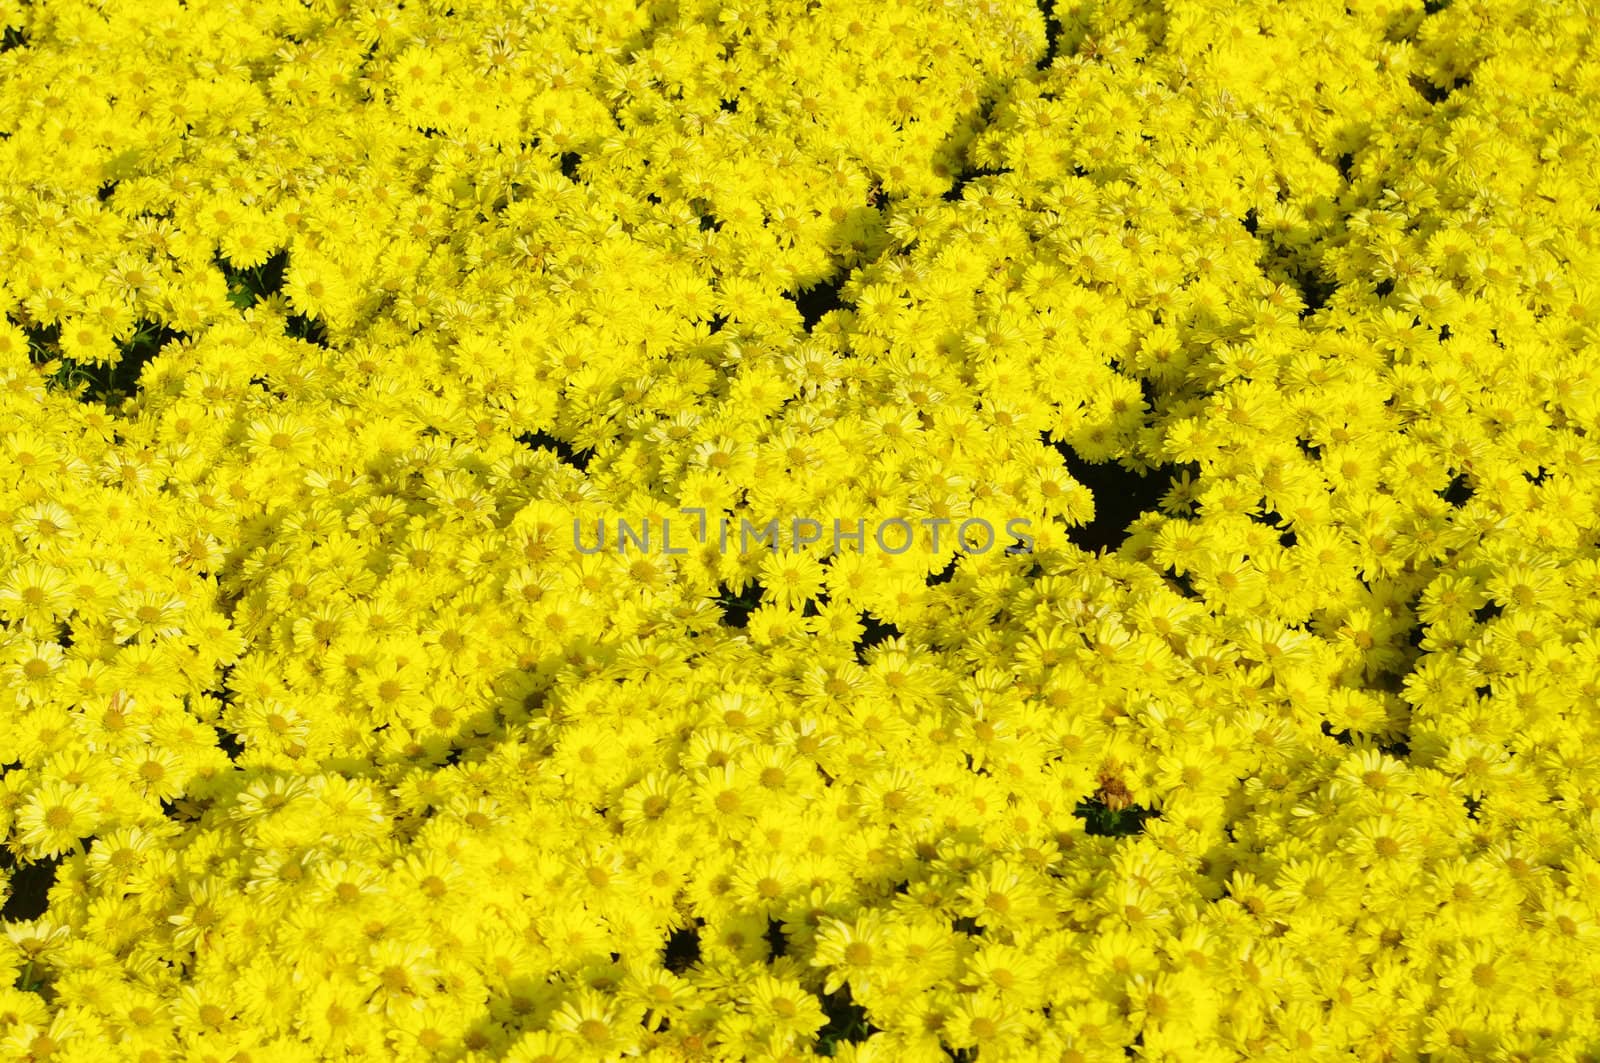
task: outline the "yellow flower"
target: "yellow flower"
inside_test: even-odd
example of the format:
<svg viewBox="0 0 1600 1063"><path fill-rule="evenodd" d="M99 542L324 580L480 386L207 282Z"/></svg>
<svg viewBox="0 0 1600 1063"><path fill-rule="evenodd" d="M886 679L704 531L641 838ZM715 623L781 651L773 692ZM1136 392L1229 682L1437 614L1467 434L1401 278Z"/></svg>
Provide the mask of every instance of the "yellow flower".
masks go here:
<svg viewBox="0 0 1600 1063"><path fill-rule="evenodd" d="M826 571L821 562L811 554L786 550L782 552L774 551L762 558L758 580L761 584L763 599L774 603L783 609L796 609L820 592L825 583Z"/></svg>
<svg viewBox="0 0 1600 1063"><path fill-rule="evenodd" d="M43 629L70 607L70 585L66 576L55 568L35 561L24 561L14 567L0 588L0 612L9 619L22 621L36 629Z"/></svg>
<svg viewBox="0 0 1600 1063"><path fill-rule="evenodd" d="M847 983L856 995L870 992L883 967L891 960L887 930L882 913L867 909L852 921L836 918L825 919L819 926L810 966L826 969L823 993L831 994Z"/></svg>
<svg viewBox="0 0 1600 1063"><path fill-rule="evenodd" d="M24 801L17 813L15 829L18 841L34 859L58 856L78 849L81 839L91 835L97 827L98 800L88 787L46 779Z"/></svg>
<svg viewBox="0 0 1600 1063"><path fill-rule="evenodd" d="M186 603L181 597L159 591L145 591L134 595L124 595L108 613L116 642L123 643L139 638L148 640L183 634Z"/></svg>
<svg viewBox="0 0 1600 1063"><path fill-rule="evenodd" d="M789 1037L810 1038L827 1023L827 1019L816 996L805 990L798 981L761 975L748 984L743 1003L755 1028Z"/></svg>

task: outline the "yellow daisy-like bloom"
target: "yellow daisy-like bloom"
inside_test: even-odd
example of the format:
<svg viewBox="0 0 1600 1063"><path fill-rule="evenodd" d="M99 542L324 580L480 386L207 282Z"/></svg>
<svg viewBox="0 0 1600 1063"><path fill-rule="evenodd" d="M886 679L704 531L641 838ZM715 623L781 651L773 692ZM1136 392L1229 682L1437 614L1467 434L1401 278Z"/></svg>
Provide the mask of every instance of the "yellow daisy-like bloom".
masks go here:
<svg viewBox="0 0 1600 1063"><path fill-rule="evenodd" d="M22 804L16 814L15 825L19 842L36 858L49 858L77 850L81 839L92 834L98 823L99 802L90 789L84 786L58 781L43 781Z"/></svg>
<svg viewBox="0 0 1600 1063"><path fill-rule="evenodd" d="M810 1038L828 1022L816 997L795 981L766 976L758 978L749 986L747 998L751 1021L759 1028L764 1026L777 1034L789 1038Z"/></svg>
<svg viewBox="0 0 1600 1063"><path fill-rule="evenodd" d="M868 992L874 983L874 973L889 961L887 931L882 918L874 913L866 913L851 923L837 918L824 922L819 928L811 965L827 969L823 992L831 993L848 982L853 992Z"/></svg>

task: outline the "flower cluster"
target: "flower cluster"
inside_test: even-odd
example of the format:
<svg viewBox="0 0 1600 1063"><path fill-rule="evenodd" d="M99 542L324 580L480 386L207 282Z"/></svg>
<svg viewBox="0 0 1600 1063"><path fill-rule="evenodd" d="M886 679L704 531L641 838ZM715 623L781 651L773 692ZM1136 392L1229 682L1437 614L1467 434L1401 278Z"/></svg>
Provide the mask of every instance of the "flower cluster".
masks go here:
<svg viewBox="0 0 1600 1063"><path fill-rule="evenodd" d="M574 4L0 0L0 671L0 1052L19 1060L851 1061L1592 1059L1600 1043L1600 381L1599 70L1582 10L1528 0L1288 2L695 0ZM733 526L836 516L868 526L1027 522L1030 550L964 551L950 534L900 551L703 544L682 553L577 550L573 527L657 525L688 510Z"/></svg>

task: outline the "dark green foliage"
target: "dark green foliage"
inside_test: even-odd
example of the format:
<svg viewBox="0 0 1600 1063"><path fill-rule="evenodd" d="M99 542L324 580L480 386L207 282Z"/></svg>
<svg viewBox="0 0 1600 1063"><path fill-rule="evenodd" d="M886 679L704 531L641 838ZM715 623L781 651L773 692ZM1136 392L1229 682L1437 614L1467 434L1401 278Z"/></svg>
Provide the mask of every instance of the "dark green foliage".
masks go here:
<svg viewBox="0 0 1600 1063"><path fill-rule="evenodd" d="M867 650L888 639L899 638L903 634L897 626L880 620L868 612L863 612L860 617L865 630L854 644L858 657Z"/></svg>
<svg viewBox="0 0 1600 1063"><path fill-rule="evenodd" d="M48 894L55 881L57 869L61 861L59 857L19 865L8 850L0 849L0 868L11 873L11 895L0 912L0 920L10 921L34 919L43 914L48 906Z"/></svg>
<svg viewBox="0 0 1600 1063"><path fill-rule="evenodd" d="M704 922L698 919L696 926L679 928L671 933L665 946L663 954L663 966L669 971L680 974L698 962L701 954L699 928Z"/></svg>
<svg viewBox="0 0 1600 1063"><path fill-rule="evenodd" d="M719 584L719 592L715 600L722 611L725 623L735 628L746 628L750 614L759 606L763 590L759 583L751 582L736 594L725 584Z"/></svg>
<svg viewBox="0 0 1600 1063"><path fill-rule="evenodd" d="M818 1034L817 1052L822 1055L832 1057L840 1043L857 1043L867 1040L877 1029L867 1019L865 1009L855 1003L847 985L822 998L822 1008L829 1021Z"/></svg>
<svg viewBox="0 0 1600 1063"><path fill-rule="evenodd" d="M1085 821L1086 833L1096 836L1123 837L1142 833L1146 820L1156 815L1156 811L1137 805L1132 805L1119 809L1112 809L1102 800L1095 799L1079 803L1073 813Z"/></svg>
<svg viewBox="0 0 1600 1063"><path fill-rule="evenodd" d="M847 306L842 300L840 295L844 281L843 275L828 281L820 281L798 292L791 296L801 314L806 331L810 332L828 312L841 309Z"/></svg>
<svg viewBox="0 0 1600 1063"><path fill-rule="evenodd" d="M580 451L567 442L542 431L531 433L524 433L516 438L518 442L531 449L545 449L554 452L560 461L581 472L586 472L593 452L585 450Z"/></svg>
<svg viewBox="0 0 1600 1063"><path fill-rule="evenodd" d="M168 343L183 339L185 335L155 321L141 320L131 338L119 345L117 360L108 365L80 363L61 354L58 326L24 328L29 342L31 360L37 365L55 365L46 379L47 387L114 408L137 392L139 376L143 368Z"/></svg>

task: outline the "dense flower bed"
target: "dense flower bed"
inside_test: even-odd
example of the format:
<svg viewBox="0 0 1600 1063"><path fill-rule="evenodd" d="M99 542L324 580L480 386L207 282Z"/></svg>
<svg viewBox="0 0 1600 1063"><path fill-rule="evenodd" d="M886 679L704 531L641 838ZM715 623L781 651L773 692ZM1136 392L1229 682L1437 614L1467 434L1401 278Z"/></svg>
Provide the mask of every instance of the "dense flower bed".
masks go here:
<svg viewBox="0 0 1600 1063"><path fill-rule="evenodd" d="M1600 215L1600 56L1583 6L1525 0L1158 2L675 0L463 5L281 0L0 0L0 623L1 1055L49 1061L572 1060L1215 1060L1600 1059ZM574 529L669 521L687 510L731 521L908 522L910 549L692 542L686 550L582 549ZM1029 528L1028 543L980 551L923 533L969 521Z"/></svg>

